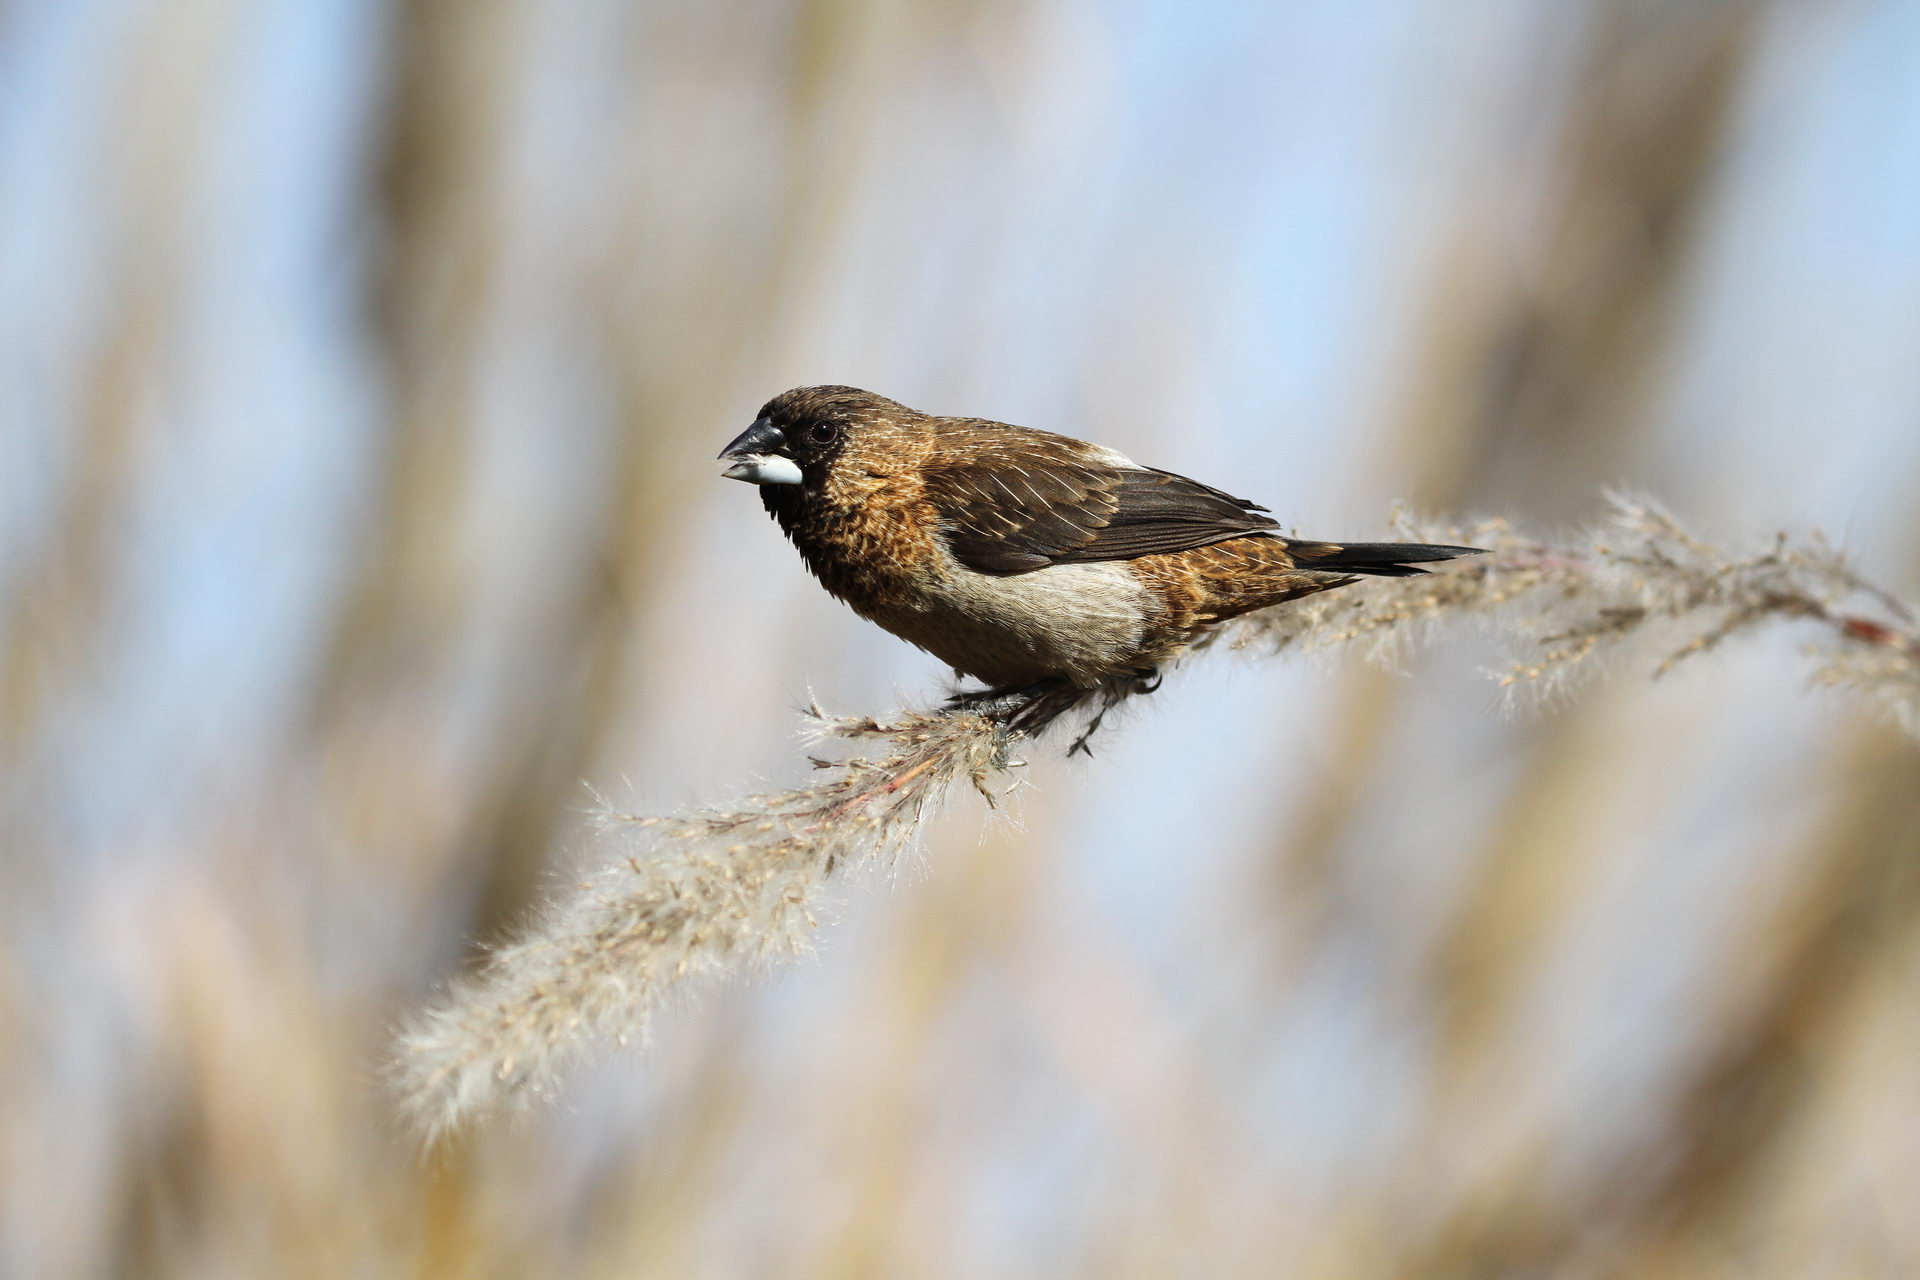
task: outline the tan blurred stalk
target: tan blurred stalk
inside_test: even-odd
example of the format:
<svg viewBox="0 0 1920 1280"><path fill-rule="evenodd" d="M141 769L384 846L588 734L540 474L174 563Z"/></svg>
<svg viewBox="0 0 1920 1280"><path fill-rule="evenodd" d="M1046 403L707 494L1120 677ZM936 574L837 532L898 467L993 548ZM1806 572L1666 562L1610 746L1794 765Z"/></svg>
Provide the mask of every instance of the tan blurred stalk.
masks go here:
<svg viewBox="0 0 1920 1280"><path fill-rule="evenodd" d="M1574 39L1569 89L1538 186L1514 181L1520 169L1494 128L1466 142L1481 158L1480 205L1463 204L1435 236L1429 317L1387 449L1421 505L1497 509L1562 523L1616 477L1643 429L1691 256L1695 219L1708 191L1763 8L1642 0L1564 8L1557 16ZM1631 746L1607 712L1610 696L1584 694L1580 710L1532 725L1523 769L1487 834L1427 977L1443 1040L1429 1087L1427 1130L1388 1200L1418 1203L1434 1234L1430 1250L1413 1244L1384 1267L1391 1273L1452 1274L1455 1267L1550 1266L1581 1210L1543 1200L1539 1170L1555 1140L1523 1117L1532 1066L1510 1037L1542 963L1570 926L1607 850L1577 833L1605 829L1595 818L1618 800L1606 761ZM1411 685L1369 669L1344 676L1329 754L1302 813L1285 817L1271 900L1286 920L1284 973L1300 963L1324 923L1329 879L1398 736ZM1519 252L1503 238L1536 200Z"/></svg>

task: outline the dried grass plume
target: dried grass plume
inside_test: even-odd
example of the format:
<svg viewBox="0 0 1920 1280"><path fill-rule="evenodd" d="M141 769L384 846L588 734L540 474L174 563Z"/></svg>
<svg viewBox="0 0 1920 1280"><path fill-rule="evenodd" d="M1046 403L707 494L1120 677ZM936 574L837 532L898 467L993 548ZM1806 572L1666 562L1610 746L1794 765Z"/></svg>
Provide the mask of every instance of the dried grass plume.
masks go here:
<svg viewBox="0 0 1920 1280"><path fill-rule="evenodd" d="M552 1096L568 1068L598 1047L641 1037L662 999L701 977L737 973L805 952L830 882L846 870L887 862L901 851L956 782L965 779L990 801L1024 734L1000 719L963 712L908 711L891 722L831 716L811 709L815 738L847 749L839 759L814 759L822 775L809 787L751 798L734 807L655 817L605 812L594 835L604 864L549 906L521 940L494 951L400 1033L391 1073L407 1114L431 1136L504 1108ZM1851 692L1920 738L1920 633L1911 609L1864 580L1822 536L1779 536L1753 554L1734 557L1703 541L1649 503L1620 501L1603 536L1558 542L1528 539L1495 520L1463 528L1399 524L1409 539L1485 545L1490 555L1451 563L1427 576L1373 582L1243 618L1218 634L1230 646L1270 652L1361 645L1377 653L1420 640L1445 621L1475 618L1516 648L1501 682L1521 692L1595 669L1594 657L1638 637L1660 638L1655 676L1762 625L1790 621L1811 627L1811 680Z"/></svg>
<svg viewBox="0 0 1920 1280"><path fill-rule="evenodd" d="M430 1135L510 1103L549 1097L566 1069L592 1048L644 1035L650 1014L668 994L701 977L735 973L805 952L827 884L845 869L887 861L904 846L954 781L967 778L991 800L988 777L1007 766L1011 733L983 716L908 713L885 726L870 718L830 717L816 707L809 710L814 737L849 745L855 753L838 760L814 759L824 776L812 786L749 798L736 807L657 817L602 810L595 835L606 862L549 906L521 940L490 952L477 973L459 983L402 1031L392 1072L410 1118Z"/></svg>

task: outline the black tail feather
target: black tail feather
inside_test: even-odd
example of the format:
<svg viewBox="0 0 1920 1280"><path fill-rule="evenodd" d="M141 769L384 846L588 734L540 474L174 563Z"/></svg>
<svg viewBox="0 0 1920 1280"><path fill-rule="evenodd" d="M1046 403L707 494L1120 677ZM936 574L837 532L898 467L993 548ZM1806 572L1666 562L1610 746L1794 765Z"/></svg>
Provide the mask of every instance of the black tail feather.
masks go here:
<svg viewBox="0 0 1920 1280"><path fill-rule="evenodd" d="M1449 560L1463 556L1484 553L1484 549L1460 546L1407 543L1330 543L1288 539L1287 548L1299 568L1378 576L1410 576L1426 572L1419 564Z"/></svg>

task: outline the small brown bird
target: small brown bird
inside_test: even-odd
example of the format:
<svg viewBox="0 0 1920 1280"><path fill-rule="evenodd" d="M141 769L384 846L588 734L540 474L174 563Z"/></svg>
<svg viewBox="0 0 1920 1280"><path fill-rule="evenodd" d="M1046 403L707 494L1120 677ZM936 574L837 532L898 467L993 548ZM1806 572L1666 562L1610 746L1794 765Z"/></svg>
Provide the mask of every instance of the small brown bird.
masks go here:
<svg viewBox="0 0 1920 1280"><path fill-rule="evenodd" d="M1209 628L1238 615L1351 583L1357 575L1402 576L1424 572L1417 565L1475 553L1475 548L1405 543L1334 543L1284 538L1264 507L1176 474L1142 466L1113 450L1064 436L986 420L929 416L857 387L827 385L792 389L767 402L752 425L721 452L726 476L760 485L763 502L827 590L865 617L989 686L957 703L1019 702L1018 721L1031 730L1098 691L1153 689L1159 669Z"/></svg>

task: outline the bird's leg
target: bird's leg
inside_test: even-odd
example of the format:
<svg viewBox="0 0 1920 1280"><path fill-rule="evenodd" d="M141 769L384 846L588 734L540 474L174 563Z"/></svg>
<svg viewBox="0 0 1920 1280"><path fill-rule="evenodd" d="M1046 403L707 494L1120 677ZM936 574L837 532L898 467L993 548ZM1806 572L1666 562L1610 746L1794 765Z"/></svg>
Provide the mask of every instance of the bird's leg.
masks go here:
<svg viewBox="0 0 1920 1280"><path fill-rule="evenodd" d="M1091 698L1098 697L1102 705L1070 746L1067 755L1081 754L1092 755L1088 743L1101 726L1107 713L1130 695L1154 693L1161 685L1162 677L1158 668L1149 666L1135 669L1096 688L1074 684L1061 677L1050 677L1025 686L987 689L954 694L945 703L949 711L976 711L1030 737L1038 735L1055 720Z"/></svg>
<svg viewBox="0 0 1920 1280"><path fill-rule="evenodd" d="M1048 677L1027 685L994 688L953 694L946 702L948 712L969 711L981 715L1027 737L1036 737L1058 717L1081 703L1092 692L1061 677Z"/></svg>
<svg viewBox="0 0 1920 1280"><path fill-rule="evenodd" d="M1026 685L1002 687L954 694L946 702L947 711L972 711L1025 736L1036 737L1053 721L1085 700L1093 691L1056 675Z"/></svg>
<svg viewBox="0 0 1920 1280"><path fill-rule="evenodd" d="M1100 691L1102 705L1068 749L1067 755L1084 754L1091 758L1090 740L1101 727L1106 715L1128 696L1150 694L1158 690L1164 678L1157 667L1134 668L1126 682L1116 681L1110 683Z"/></svg>
<svg viewBox="0 0 1920 1280"><path fill-rule="evenodd" d="M1076 754L1085 754L1090 760L1092 756L1089 742L1100 727L1107 711L1111 709L1113 702L1108 702L1093 716L1083 730L1070 745L1066 754L1070 758Z"/></svg>
<svg viewBox="0 0 1920 1280"><path fill-rule="evenodd" d="M1023 699L1008 708L1004 722L1011 728L1029 736L1037 736L1056 719L1078 705L1089 696L1090 690L1074 684L1063 678L1052 678L1026 691Z"/></svg>
<svg viewBox="0 0 1920 1280"><path fill-rule="evenodd" d="M1091 757L1090 741L1102 726L1106 715L1128 697L1155 693L1161 686L1164 677L1157 667L1148 666L1134 669L1127 677L1109 681L1099 692L1101 706L1069 747L1067 755L1082 754Z"/></svg>
<svg viewBox="0 0 1920 1280"><path fill-rule="evenodd" d="M1017 700L1030 699L1048 692L1062 683L1057 677L1050 677L1025 686L990 688L972 691L957 692L948 698L945 705L948 711L971 710Z"/></svg>

